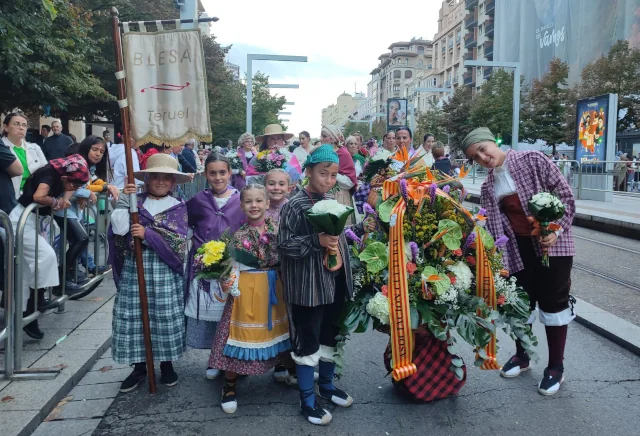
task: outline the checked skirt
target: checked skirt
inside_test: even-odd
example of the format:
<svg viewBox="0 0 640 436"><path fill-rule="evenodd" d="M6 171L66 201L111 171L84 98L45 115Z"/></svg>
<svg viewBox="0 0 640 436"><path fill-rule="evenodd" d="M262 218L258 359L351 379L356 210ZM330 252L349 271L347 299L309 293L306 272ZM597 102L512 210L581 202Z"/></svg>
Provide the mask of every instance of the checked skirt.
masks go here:
<svg viewBox="0 0 640 436"><path fill-rule="evenodd" d="M392 381L398 391L415 401L428 402L449 397L457 394L466 381L466 366L463 365L464 376L463 380L458 380L453 372L449 368L452 363L453 356L447 352L447 342L436 339L427 329L420 329L415 331L414 362L418 371L411 376L399 381ZM391 373L391 344L389 344L384 354L384 361L386 369Z"/></svg>

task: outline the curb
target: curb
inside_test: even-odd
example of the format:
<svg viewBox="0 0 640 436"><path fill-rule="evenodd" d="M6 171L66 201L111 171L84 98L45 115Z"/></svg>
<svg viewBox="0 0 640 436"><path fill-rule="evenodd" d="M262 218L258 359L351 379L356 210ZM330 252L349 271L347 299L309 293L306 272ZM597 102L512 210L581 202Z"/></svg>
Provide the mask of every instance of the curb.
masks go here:
<svg viewBox="0 0 640 436"><path fill-rule="evenodd" d="M576 298L577 302L577 306L580 310L576 316L576 321L582 325L640 357L640 327L622 319L587 302Z"/></svg>

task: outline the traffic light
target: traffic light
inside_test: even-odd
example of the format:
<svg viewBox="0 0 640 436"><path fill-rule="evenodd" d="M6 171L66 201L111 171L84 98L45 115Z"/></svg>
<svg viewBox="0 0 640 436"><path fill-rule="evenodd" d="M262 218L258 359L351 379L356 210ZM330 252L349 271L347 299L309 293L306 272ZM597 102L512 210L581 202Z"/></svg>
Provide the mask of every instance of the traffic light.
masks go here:
<svg viewBox="0 0 640 436"><path fill-rule="evenodd" d="M496 144L500 146L501 144L502 146L503 141L501 136L499 134L496 139Z"/></svg>

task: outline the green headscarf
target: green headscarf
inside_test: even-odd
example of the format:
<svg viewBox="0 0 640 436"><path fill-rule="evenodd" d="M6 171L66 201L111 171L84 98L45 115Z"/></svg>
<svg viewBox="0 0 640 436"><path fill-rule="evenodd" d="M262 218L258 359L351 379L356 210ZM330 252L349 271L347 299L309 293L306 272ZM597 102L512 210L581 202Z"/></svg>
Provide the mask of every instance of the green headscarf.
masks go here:
<svg viewBox="0 0 640 436"><path fill-rule="evenodd" d="M475 129L466 136L463 141L461 145L462 150L466 154L467 149L473 145L482 142L487 141L496 142L495 138L491 131L486 127L480 127Z"/></svg>
<svg viewBox="0 0 640 436"><path fill-rule="evenodd" d="M339 158L334 150L332 145L328 144L324 144L319 147L310 154L307 158L302 169L306 169L309 165L316 164L324 162L328 162L332 163L339 164Z"/></svg>

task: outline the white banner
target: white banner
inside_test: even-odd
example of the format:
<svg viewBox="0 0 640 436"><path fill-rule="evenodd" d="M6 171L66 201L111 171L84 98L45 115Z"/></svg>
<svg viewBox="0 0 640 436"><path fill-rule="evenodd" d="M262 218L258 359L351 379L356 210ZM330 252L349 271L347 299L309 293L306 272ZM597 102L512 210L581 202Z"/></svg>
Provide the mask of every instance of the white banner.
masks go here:
<svg viewBox="0 0 640 436"><path fill-rule="evenodd" d="M130 108L131 133L137 144L142 145L148 143L174 145L184 144L190 137L202 141L211 141L212 137L210 125L206 75L199 29L186 29L146 33L133 32L124 34L124 59L127 87L127 97Z"/></svg>

